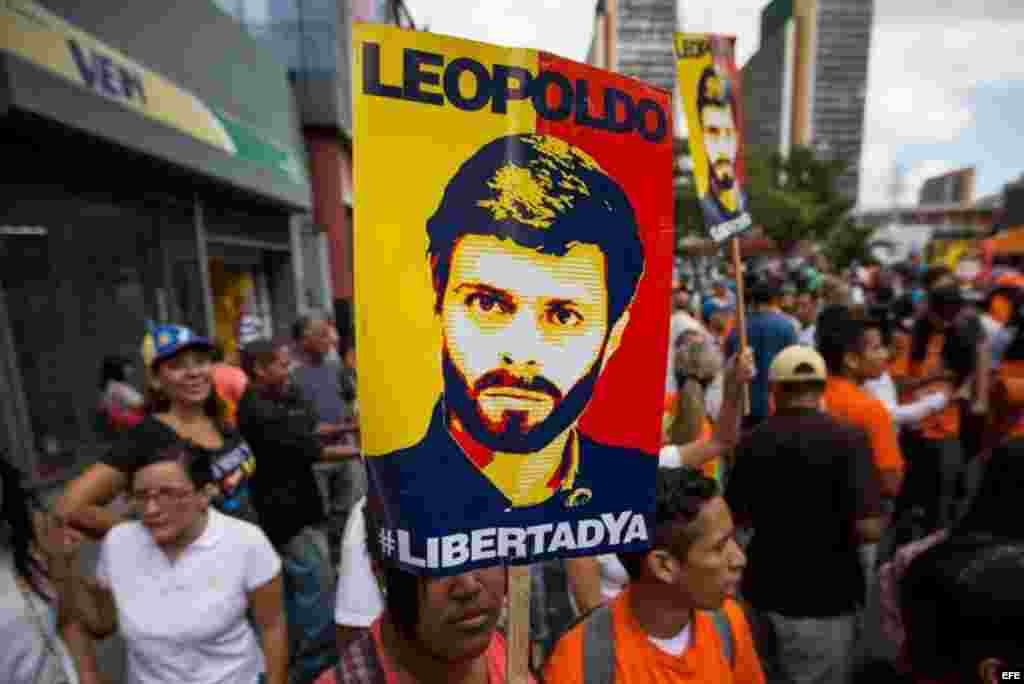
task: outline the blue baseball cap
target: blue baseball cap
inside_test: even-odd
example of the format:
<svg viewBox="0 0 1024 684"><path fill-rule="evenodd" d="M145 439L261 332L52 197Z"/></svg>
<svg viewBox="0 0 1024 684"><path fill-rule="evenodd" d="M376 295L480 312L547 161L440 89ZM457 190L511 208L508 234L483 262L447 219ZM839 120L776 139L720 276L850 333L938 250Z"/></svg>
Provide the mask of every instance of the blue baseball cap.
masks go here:
<svg viewBox="0 0 1024 684"><path fill-rule="evenodd" d="M198 349L206 351L214 351L214 346L207 338L198 336L188 327L171 324L164 324L154 328L148 333L153 345L144 344L144 349L148 348L149 353L144 353L144 360L150 368L188 349Z"/></svg>

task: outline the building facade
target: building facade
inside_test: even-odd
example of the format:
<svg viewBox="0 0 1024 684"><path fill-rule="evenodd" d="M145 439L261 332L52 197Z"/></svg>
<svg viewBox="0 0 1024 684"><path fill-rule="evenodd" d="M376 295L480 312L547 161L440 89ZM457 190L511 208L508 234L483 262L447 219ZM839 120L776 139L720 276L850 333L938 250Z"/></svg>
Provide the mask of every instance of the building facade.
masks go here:
<svg viewBox="0 0 1024 684"><path fill-rule="evenodd" d="M675 91L676 75L676 64L674 52L674 36L677 30L677 0L611 0L608 5L609 12L613 12L614 44L614 64L612 70L638 79L671 92Z"/></svg>
<svg viewBox="0 0 1024 684"><path fill-rule="evenodd" d="M5 159L0 197L0 383L6 390L0 409L0 451L37 479L65 477L99 457L106 441L97 417L100 371L104 358L118 355L137 362L147 322L179 322L217 339L230 355L245 335L283 334L292 322L304 289L297 217L312 209L306 158L286 73L265 47L208 2L173 3L139 0L112 11L106 4L56 0L7 0L0 9L0 154ZM141 368L129 380L142 388Z"/></svg>
<svg viewBox="0 0 1024 684"><path fill-rule="evenodd" d="M786 154L792 145L814 146L822 155L847 161L849 170L840 178L840 191L855 199L859 190L859 168L862 146L871 33L875 0L774 0L762 12L760 48L742 68L744 98L748 105L745 112L746 139L750 145Z"/></svg>
<svg viewBox="0 0 1024 684"><path fill-rule="evenodd" d="M390 23L412 27L411 17L400 0L213 0L222 10L237 20L254 36L264 41L287 70L299 111L302 135L308 157L313 209L302 230L309 289L304 294L304 305L310 308L333 310L345 344L353 324L353 258L354 220L352 164L351 24L355 21Z"/></svg>

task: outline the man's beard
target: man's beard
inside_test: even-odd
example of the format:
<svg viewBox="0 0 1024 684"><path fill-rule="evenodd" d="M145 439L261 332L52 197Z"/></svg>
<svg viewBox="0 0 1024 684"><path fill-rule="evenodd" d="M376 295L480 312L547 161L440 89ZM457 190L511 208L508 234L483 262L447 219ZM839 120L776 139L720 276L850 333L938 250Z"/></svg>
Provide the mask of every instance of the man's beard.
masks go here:
<svg viewBox="0 0 1024 684"><path fill-rule="evenodd" d="M602 368L607 342L605 342L598 357L590 371L563 397L552 396L560 393L549 380L538 378L533 381L508 379L508 374L501 371L490 371L475 383L475 395L487 387L504 386L545 393L552 397L554 404L551 414L533 427L527 426L527 411L505 411L500 424L500 433L487 425L493 422L484 418L462 373L457 369L446 347L442 352L442 369L447 407L461 423L463 429L476 441L487 449L498 452L523 454L538 452L572 426L582 413L591 398Z"/></svg>
<svg viewBox="0 0 1024 684"><path fill-rule="evenodd" d="M736 181L733 165L723 158L711 165L710 174L713 185L720 191L727 191L731 190L735 187ZM725 167L721 174L717 170L721 166Z"/></svg>

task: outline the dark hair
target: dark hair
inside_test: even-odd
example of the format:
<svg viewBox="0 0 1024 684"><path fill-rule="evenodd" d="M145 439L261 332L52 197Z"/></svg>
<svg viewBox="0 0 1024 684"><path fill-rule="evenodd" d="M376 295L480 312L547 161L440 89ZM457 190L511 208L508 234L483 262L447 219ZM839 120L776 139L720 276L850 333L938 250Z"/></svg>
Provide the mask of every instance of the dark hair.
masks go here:
<svg viewBox="0 0 1024 684"><path fill-rule="evenodd" d="M576 243L599 246L606 259L606 282L609 293L609 324L615 323L632 300L644 268L644 252L633 207L621 186L583 151L552 135L517 134L498 138L484 145L458 169L448 184L436 212L427 220L428 250L436 299L435 308L440 312L450 273L451 258L458 242L467 235L495 236L541 253L562 256ZM523 181L538 190L541 200L532 200L517 195L513 181Z"/></svg>
<svg viewBox="0 0 1024 684"><path fill-rule="evenodd" d="M685 547L672 549L684 552L695 539L696 531L693 526L705 504L720 494L718 483L698 470L687 467L677 468L659 468L656 481L656 508L652 548L671 548L681 530ZM642 577L647 552L619 553L619 559L632 579Z"/></svg>
<svg viewBox="0 0 1024 684"><path fill-rule="evenodd" d="M99 385L100 390L104 390L109 382L113 381L122 382L126 382L127 378L125 367L131 363L130 359L120 356L107 356L102 359L102 364Z"/></svg>
<svg viewBox="0 0 1024 684"><path fill-rule="evenodd" d="M1019 442L1009 441L997 447L987 465L977 492L972 501L968 510L955 528L958 534L986 533L1017 540L1024 540L1024 520L1019 513L1019 498L1024 489L1024 447Z"/></svg>
<svg viewBox="0 0 1024 684"><path fill-rule="evenodd" d="M775 299L782 295L782 283L775 277L769 274L764 274L752 282L749 292L751 301L756 305L764 305L769 304Z"/></svg>
<svg viewBox="0 0 1024 684"><path fill-rule="evenodd" d="M268 339L264 338L250 342L241 351L241 367L249 377L253 377L256 367L264 367L273 362L276 354L281 350L288 347L288 342L282 339Z"/></svg>
<svg viewBox="0 0 1024 684"><path fill-rule="evenodd" d="M33 591L41 597L46 597L35 579L45 573L44 568L33 556L31 548L35 538L35 528L33 522L33 509L39 510L43 508L37 498L23 486L23 474L7 461L6 453L0 452L0 518L0 525L6 528L12 552L16 573L29 584Z"/></svg>
<svg viewBox="0 0 1024 684"><path fill-rule="evenodd" d="M733 112L735 117L735 109L734 102L731 90L725 87L725 77L718 73L714 66L708 66L703 71L698 82L697 95L697 107L698 115L708 106L729 107ZM722 94L717 96L709 93L709 86L712 79L717 79L722 82Z"/></svg>
<svg viewBox="0 0 1024 684"><path fill-rule="evenodd" d="M314 311L299 317L291 326L291 335L293 340L297 342L302 340L313 323L318 322L329 322L330 317L322 311Z"/></svg>
<svg viewBox="0 0 1024 684"><path fill-rule="evenodd" d="M955 377L954 383L958 386L964 382L975 370L977 365L977 351L984 339L984 332L979 319L975 315L955 322L946 332L941 356L945 367L954 373Z"/></svg>
<svg viewBox="0 0 1024 684"><path fill-rule="evenodd" d="M785 408L807 399L819 400L826 390L826 382L818 380L799 382L777 383L775 387L776 399L776 405L778 409Z"/></svg>
<svg viewBox="0 0 1024 684"><path fill-rule="evenodd" d="M420 618L421 583L426 580L386 562L380 546L379 538L383 517L382 504L376 496L368 493L364 510L367 549L374 569L381 575L385 606L390 620L400 634L409 641L413 642L417 641L417 628Z"/></svg>
<svg viewBox="0 0 1024 684"><path fill-rule="evenodd" d="M900 585L901 606L907 635L907 650L915 676L941 680L955 674L961 682L978 682L977 665L986 658L999 658L1011 669L1018 670L1024 666L1024 544L983 535L952 538L925 551L912 562Z"/></svg>
<svg viewBox="0 0 1024 684"><path fill-rule="evenodd" d="M151 465L162 463L176 463L180 465L188 478L197 491L214 482L213 465L208 455L190 447L188 443L183 440L175 438L172 442L147 450L140 450L140 455L134 465L130 478L131 482L142 469Z"/></svg>
<svg viewBox="0 0 1024 684"><path fill-rule="evenodd" d="M845 363L844 358L846 354L851 352L858 353L863 350L865 334L868 329L879 327L877 322L861 318L855 317L849 307L841 305L830 305L822 311L818 319L815 335L817 348L826 364L829 374L834 375L841 374Z"/></svg>
<svg viewBox="0 0 1024 684"><path fill-rule="evenodd" d="M953 275L952 269L944 265L936 265L928 268L923 277L923 281L926 289L932 289L936 283L942 279Z"/></svg>
<svg viewBox="0 0 1024 684"><path fill-rule="evenodd" d="M225 399L218 394L216 387L212 387L210 395L203 405L204 412L215 424L221 432L226 431L228 423L229 407ZM150 384L145 389L145 410L147 414L156 414L170 411L171 401L161 392Z"/></svg>

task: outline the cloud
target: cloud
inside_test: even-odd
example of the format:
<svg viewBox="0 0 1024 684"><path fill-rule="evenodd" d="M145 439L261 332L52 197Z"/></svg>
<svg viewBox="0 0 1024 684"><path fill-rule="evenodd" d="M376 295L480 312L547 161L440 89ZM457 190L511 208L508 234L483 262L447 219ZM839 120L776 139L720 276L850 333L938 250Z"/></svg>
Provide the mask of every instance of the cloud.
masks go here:
<svg viewBox="0 0 1024 684"><path fill-rule="evenodd" d="M905 23L917 25L928 23L947 25L954 21L976 19L987 19L1000 22L1024 20L1024 5L1010 0L883 0L875 4L877 21L881 23Z"/></svg>
<svg viewBox="0 0 1024 684"><path fill-rule="evenodd" d="M682 30L689 32L706 32L733 35L737 36L736 54L737 64L742 65L758 49L760 32L760 17L762 9L767 3L762 0L690 0L680 4L680 25Z"/></svg>
<svg viewBox="0 0 1024 684"><path fill-rule="evenodd" d="M581 61L585 58L590 45L596 0L573 0L569 3L558 0L479 0L475 2L437 2L433 0L405 0L418 25L427 25L432 32L446 34L494 44L543 50Z"/></svg>
<svg viewBox="0 0 1024 684"><path fill-rule="evenodd" d="M921 10L919 0L903 0L899 3L883 3L887 8L879 12L873 35L861 183L860 203L864 206L884 205L889 199L888 180L891 176L892 162L913 145L947 145L956 143L962 134L975 126L975 92L978 87L1024 80L1024 10L1004 11L1001 21L985 18L966 3L936 3L941 22L925 10L915 18L911 11ZM916 192L924 178L952 167L950 162L933 160L917 164L908 174L906 184L913 195L902 200L916 200Z"/></svg>

